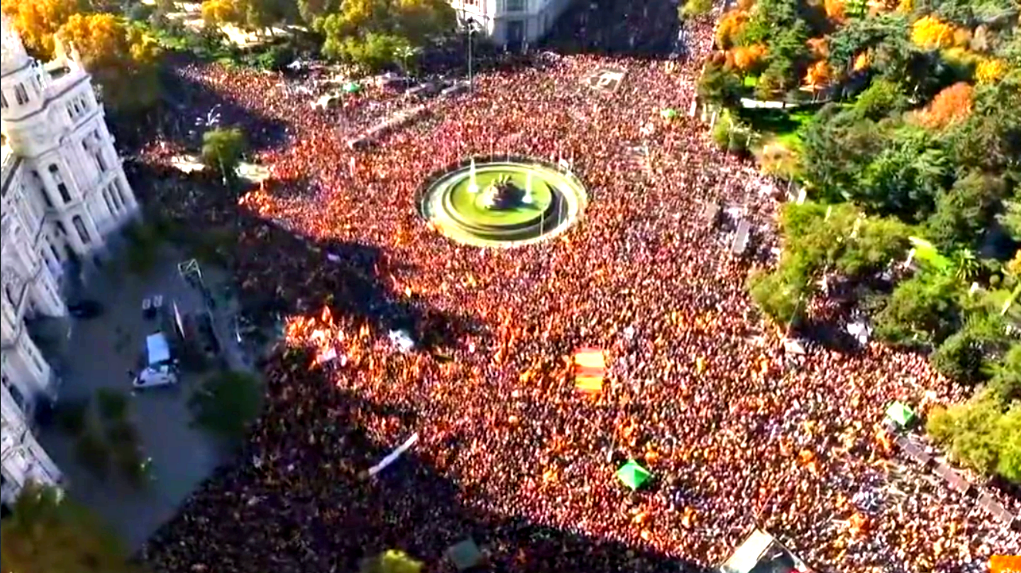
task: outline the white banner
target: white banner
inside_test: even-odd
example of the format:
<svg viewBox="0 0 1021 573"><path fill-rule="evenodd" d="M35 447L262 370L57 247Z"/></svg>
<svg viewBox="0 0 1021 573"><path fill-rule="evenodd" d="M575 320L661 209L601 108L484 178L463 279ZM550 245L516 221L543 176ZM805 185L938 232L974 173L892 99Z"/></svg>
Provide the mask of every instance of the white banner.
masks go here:
<svg viewBox="0 0 1021 573"><path fill-rule="evenodd" d="M371 477L375 475L397 460L400 456L414 445L418 441L419 435L417 431L402 444L385 457L377 464L368 470L368 473Z"/></svg>

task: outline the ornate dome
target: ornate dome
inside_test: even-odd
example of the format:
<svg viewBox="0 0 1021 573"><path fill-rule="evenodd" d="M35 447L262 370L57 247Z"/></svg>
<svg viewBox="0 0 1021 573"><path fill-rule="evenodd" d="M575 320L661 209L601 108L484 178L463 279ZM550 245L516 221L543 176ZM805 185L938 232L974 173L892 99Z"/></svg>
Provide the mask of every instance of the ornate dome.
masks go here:
<svg viewBox="0 0 1021 573"><path fill-rule="evenodd" d="M30 59L19 36L8 16L4 14L0 14L0 47L0 73L5 74L16 70L22 67Z"/></svg>

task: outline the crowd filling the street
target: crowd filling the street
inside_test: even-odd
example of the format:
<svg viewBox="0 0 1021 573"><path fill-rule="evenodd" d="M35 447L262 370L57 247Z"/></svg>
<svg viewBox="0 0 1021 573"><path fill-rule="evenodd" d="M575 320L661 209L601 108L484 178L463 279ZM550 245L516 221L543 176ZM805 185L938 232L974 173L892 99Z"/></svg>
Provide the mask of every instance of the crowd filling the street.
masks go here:
<svg viewBox="0 0 1021 573"><path fill-rule="evenodd" d="M851 350L802 341L804 353L791 357L785 329L760 317L746 293L745 280L752 268L772 263L774 217L784 194L753 166L714 147L695 101L695 79L712 43L711 18L686 24L687 56L672 60L544 53L499 56L466 93L429 99L427 113L360 150L347 141L412 104L397 91L368 85L330 110L309 105L328 89L316 71L281 75L195 63L179 67L183 100L199 116L215 108L221 123L241 128L270 178L235 197L226 191L209 198L169 164L185 150L168 135L150 144L137 161L165 179L162 185L136 185L146 201L195 229L236 224L237 238L227 255L244 299L287 310L286 340L264 363L268 402L239 457L208 480L144 549L141 556L159 572L308 572L351 571L360 558L395 546L439 569L446 547L469 536L485 549L493 571L702 571L726 557L752 525L771 532L816 570L843 573L982 572L992 554L1018 552L1021 536L983 511L976 502L920 471L897 452L882 421L891 402L907 403L919 411L964 398L961 388L933 372L924 356L870 343ZM470 158L501 154L530 157L567 168L585 184L591 197L583 219L555 239L517 248L478 248L454 244L418 216L415 197L429 174ZM737 257L719 227L706 223L705 205L718 203L751 221L757 238L751 253ZM579 347L602 349L608 369L601 393L577 391L572 356ZM630 459L648 469L653 480L631 492L614 475ZM366 471L416 432L420 438L398 462L371 476ZM607 70L623 73L616 89L599 89L586 80ZM393 347L387 333L406 329L417 346L407 353Z"/></svg>

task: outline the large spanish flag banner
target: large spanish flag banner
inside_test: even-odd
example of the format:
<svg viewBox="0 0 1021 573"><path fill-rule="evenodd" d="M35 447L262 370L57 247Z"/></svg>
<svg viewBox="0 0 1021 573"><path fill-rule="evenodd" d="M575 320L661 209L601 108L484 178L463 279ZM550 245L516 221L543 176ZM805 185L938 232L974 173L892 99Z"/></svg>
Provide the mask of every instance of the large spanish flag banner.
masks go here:
<svg viewBox="0 0 1021 573"><path fill-rule="evenodd" d="M1021 556L1015 555L1000 555L991 557L990 566L991 573L1021 573Z"/></svg>
<svg viewBox="0 0 1021 573"><path fill-rule="evenodd" d="M575 378L576 389L591 394L597 394L601 393L606 372L605 356L602 349L587 347L576 349L574 356Z"/></svg>

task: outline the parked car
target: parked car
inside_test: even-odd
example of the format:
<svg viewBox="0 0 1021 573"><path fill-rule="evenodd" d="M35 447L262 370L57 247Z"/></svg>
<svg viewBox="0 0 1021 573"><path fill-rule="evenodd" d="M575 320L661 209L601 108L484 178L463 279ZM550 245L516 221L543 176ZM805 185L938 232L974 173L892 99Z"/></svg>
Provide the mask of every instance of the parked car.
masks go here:
<svg viewBox="0 0 1021 573"><path fill-rule="evenodd" d="M103 311L103 307L99 302L92 300L83 300L78 302L68 305L68 314L74 318L79 319L90 319L99 316Z"/></svg>
<svg viewBox="0 0 1021 573"><path fill-rule="evenodd" d="M133 388L141 390L156 387L173 385L178 382L178 378L175 367L169 364L163 364L163 365L146 367L137 375L133 381Z"/></svg>

